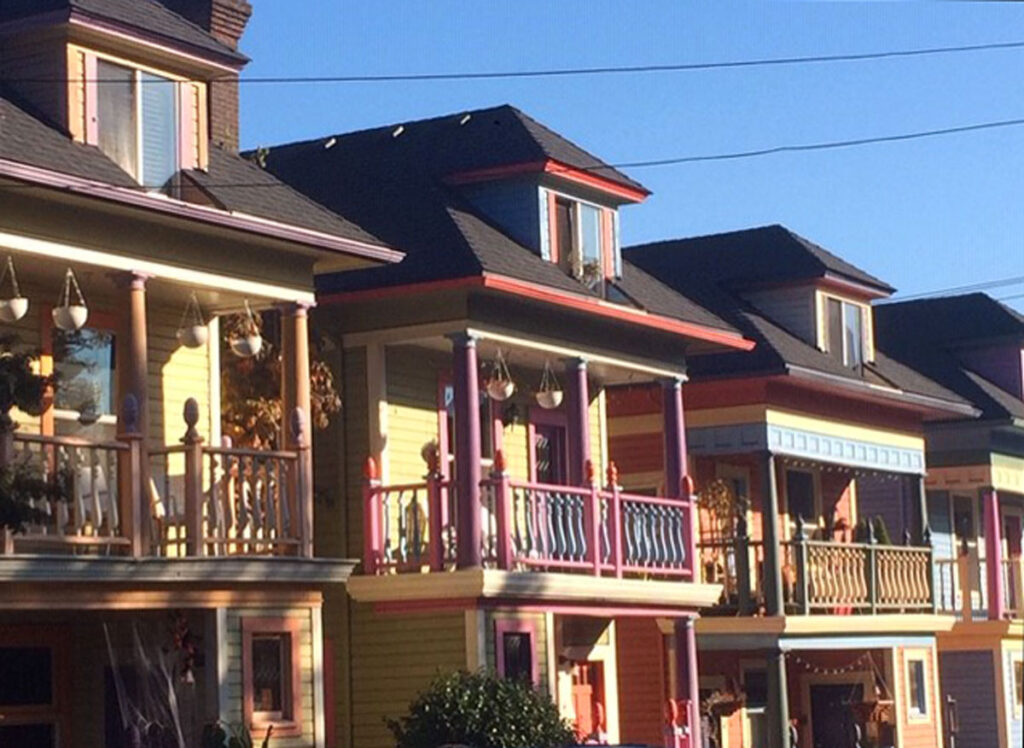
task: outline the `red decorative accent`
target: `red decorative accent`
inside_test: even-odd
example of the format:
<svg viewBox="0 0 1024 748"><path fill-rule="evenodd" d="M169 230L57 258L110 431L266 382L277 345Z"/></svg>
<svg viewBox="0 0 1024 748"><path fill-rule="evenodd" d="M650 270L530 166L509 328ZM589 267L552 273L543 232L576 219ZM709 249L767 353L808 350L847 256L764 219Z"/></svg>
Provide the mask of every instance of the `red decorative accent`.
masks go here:
<svg viewBox="0 0 1024 748"><path fill-rule="evenodd" d="M693 479L690 475L684 475L682 479L682 484L683 490L682 495L684 498L692 496L695 494L695 487Z"/></svg>
<svg viewBox="0 0 1024 748"><path fill-rule="evenodd" d="M504 634L509 633L525 634L529 637L531 653L531 681L536 686L540 684L539 673L539 664L536 649L536 627L533 621L520 619L499 618L494 621L495 637L494 635L496 670L501 677L506 677L506 666L504 654Z"/></svg>
<svg viewBox="0 0 1024 748"><path fill-rule="evenodd" d="M593 484L595 480L595 466L592 459L587 459L584 464L585 468L585 479L588 484Z"/></svg>
<svg viewBox="0 0 1024 748"><path fill-rule="evenodd" d="M531 162L467 171L451 175L444 180L450 184L466 184L492 180L529 173L545 173L594 188L613 196L632 202L641 202L651 193L645 189L628 186L601 176L597 173L576 168L550 159L545 161Z"/></svg>
<svg viewBox="0 0 1024 748"><path fill-rule="evenodd" d="M614 461L610 461L606 471L607 482L609 487L617 486L619 482L619 474L617 466Z"/></svg>
<svg viewBox="0 0 1024 748"><path fill-rule="evenodd" d="M364 471L363 469L364 478L369 481L374 481L379 479L379 474L376 460L372 456L368 456L364 464Z"/></svg>
<svg viewBox="0 0 1024 748"><path fill-rule="evenodd" d="M601 231L602 255L602 263L604 271L604 278L610 279L615 277L614 246L613 217L613 211L608 209L601 209L601 219L600 223Z"/></svg>
<svg viewBox="0 0 1024 748"><path fill-rule="evenodd" d="M504 473L506 470L506 465L504 453L500 448L495 453L493 463L494 470L499 473Z"/></svg>

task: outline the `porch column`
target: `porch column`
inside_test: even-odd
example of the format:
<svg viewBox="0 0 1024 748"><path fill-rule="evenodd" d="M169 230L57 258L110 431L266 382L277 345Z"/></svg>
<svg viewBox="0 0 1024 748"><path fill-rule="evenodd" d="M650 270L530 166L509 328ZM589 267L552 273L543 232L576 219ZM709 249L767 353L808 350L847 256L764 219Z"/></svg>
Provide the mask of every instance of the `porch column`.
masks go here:
<svg viewBox="0 0 1024 748"><path fill-rule="evenodd" d="M671 498L681 498L683 493L682 482L687 472L687 456L683 400L681 388L683 380L677 376L662 380L663 412L663 426L664 438L666 497Z"/></svg>
<svg viewBox="0 0 1024 748"><path fill-rule="evenodd" d="M587 374L587 361L581 358L572 358L565 361L567 401L567 437L569 457L568 478L570 486L582 486L586 477L586 462L590 460L589 393Z"/></svg>
<svg viewBox="0 0 1024 748"><path fill-rule="evenodd" d="M281 327L281 356L282 444L284 448L298 453L298 477L295 496L297 512L292 517L297 526L292 530L300 545L300 555L311 558L313 551L313 464L311 444L311 396L308 316L309 304L295 302L278 305Z"/></svg>
<svg viewBox="0 0 1024 748"><path fill-rule="evenodd" d="M119 403L123 403L129 394L136 398L137 414L136 422L138 430L145 438L149 438L148 427L149 400L148 395L148 343L146 301L146 282L150 276L136 272L128 272L120 275L115 281L128 292L127 307L127 317L125 321L126 344L121 348L121 355L119 363L123 366L120 384Z"/></svg>
<svg viewBox="0 0 1024 748"><path fill-rule="evenodd" d="M674 620L676 667L676 692L678 700L687 700L688 705L687 723L690 729L690 745L699 748L702 744L699 697L698 660L695 627L695 617L685 617Z"/></svg>
<svg viewBox="0 0 1024 748"><path fill-rule="evenodd" d="M918 544L922 546L927 544L930 534L930 527L928 511L926 484L924 475L918 475L911 478L913 489L916 495L916 511L918 515L918 525L916 529L918 534L917 539Z"/></svg>
<svg viewBox="0 0 1024 748"><path fill-rule="evenodd" d="M764 556L764 589L766 601L766 613L770 616L784 615L784 603L781 568L781 554L779 526L780 516L777 486L775 456L767 451L763 456L762 497L762 524Z"/></svg>
<svg viewBox="0 0 1024 748"><path fill-rule="evenodd" d="M993 488L982 489L981 497L985 537L987 590L988 600L988 616L990 620L1002 620L1006 614L1005 595L1002 577L1002 543L1000 514L998 492Z"/></svg>
<svg viewBox="0 0 1024 748"><path fill-rule="evenodd" d="M788 703L788 683L786 659L785 652L777 648L768 652L767 663L767 685L768 739L768 748L790 748L789 732L790 722Z"/></svg>
<svg viewBox="0 0 1024 748"><path fill-rule="evenodd" d="M482 563L481 542L482 538L480 489L481 475L481 438L479 414L480 403L476 338L468 333L457 333L450 336L453 344L453 386L455 421L455 469L457 516L457 568L479 567Z"/></svg>

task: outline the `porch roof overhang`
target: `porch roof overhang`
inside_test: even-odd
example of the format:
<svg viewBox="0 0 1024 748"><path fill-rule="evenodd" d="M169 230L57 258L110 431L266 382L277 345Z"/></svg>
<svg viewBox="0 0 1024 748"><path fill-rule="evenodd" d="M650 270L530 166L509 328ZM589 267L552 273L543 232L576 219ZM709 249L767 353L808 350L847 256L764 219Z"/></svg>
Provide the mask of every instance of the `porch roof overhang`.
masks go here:
<svg viewBox="0 0 1024 748"><path fill-rule="evenodd" d="M358 602L374 604L381 611L433 610L514 605L518 608L533 606L557 612L599 615L607 613L619 615L669 616L711 606L720 597L721 585L672 581L610 578L579 574L504 571L495 569L472 568L448 572L383 575L356 575L349 580L347 589L351 597Z"/></svg>
<svg viewBox="0 0 1024 748"><path fill-rule="evenodd" d="M285 242L298 251L318 258L346 256L359 263L353 267L399 262L405 255L400 251L256 216L183 201L163 195L53 171L5 159L0 159L0 179L9 179L17 183L37 186L51 192L114 204L126 208L144 211L190 225L197 224Z"/></svg>
<svg viewBox="0 0 1024 748"><path fill-rule="evenodd" d="M889 648L898 644L924 640L933 641L937 633L950 631L956 622L952 615L891 613L872 615L800 615L765 617L703 617L697 621L696 628L700 649L728 650L776 647L784 650L825 649Z"/></svg>

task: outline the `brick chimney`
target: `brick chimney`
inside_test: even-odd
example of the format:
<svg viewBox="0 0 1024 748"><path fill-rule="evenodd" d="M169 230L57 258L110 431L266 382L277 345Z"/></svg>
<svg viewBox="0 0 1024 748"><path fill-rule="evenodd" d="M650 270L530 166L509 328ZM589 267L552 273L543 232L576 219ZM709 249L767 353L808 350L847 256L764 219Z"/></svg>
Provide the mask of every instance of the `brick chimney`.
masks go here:
<svg viewBox="0 0 1024 748"><path fill-rule="evenodd" d="M248 0L158 0L164 5L179 15L208 31L221 42L233 49L237 49L253 9ZM221 145L228 150L237 152L239 148L239 87L237 82L222 78L209 85L209 122L211 143Z"/></svg>

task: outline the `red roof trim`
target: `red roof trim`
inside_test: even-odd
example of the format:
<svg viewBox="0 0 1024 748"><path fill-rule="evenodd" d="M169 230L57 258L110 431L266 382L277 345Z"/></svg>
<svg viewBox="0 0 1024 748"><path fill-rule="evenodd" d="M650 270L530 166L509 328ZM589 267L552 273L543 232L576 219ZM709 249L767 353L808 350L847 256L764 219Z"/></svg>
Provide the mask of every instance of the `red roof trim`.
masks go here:
<svg viewBox="0 0 1024 748"><path fill-rule="evenodd" d="M544 286L503 276L485 274L485 275L380 288L330 294L319 298L319 304L344 303L385 299L417 293L425 293L464 288L482 288L515 295L590 314L607 319L635 324L640 326L714 343L738 350L748 351L754 349L755 343L737 334L642 311L632 311L597 299L563 292Z"/></svg>
<svg viewBox="0 0 1024 748"><path fill-rule="evenodd" d="M461 172L449 176L444 180L450 184L468 184L524 174L546 173L585 185L632 202L640 202L650 195L649 191L624 185L589 171L570 166L558 161L550 159L543 161L522 163Z"/></svg>

